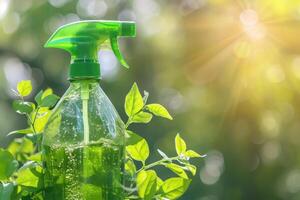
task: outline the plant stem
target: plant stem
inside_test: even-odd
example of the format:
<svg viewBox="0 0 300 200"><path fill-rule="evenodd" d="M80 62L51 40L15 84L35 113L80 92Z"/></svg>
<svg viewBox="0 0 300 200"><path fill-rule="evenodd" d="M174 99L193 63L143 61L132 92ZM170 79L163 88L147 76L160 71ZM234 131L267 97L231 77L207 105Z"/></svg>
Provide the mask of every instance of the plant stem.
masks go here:
<svg viewBox="0 0 300 200"><path fill-rule="evenodd" d="M133 115L129 117L125 125L125 129L127 129L132 122L132 118L136 115L143 111L145 109L145 105L142 109Z"/></svg>
<svg viewBox="0 0 300 200"><path fill-rule="evenodd" d="M33 124L34 124L37 118L38 113L40 109L40 106L38 106L35 112L35 115L33 120Z"/></svg>
<svg viewBox="0 0 300 200"><path fill-rule="evenodd" d="M127 129L131 123L131 117L129 117L125 125L125 129Z"/></svg>
<svg viewBox="0 0 300 200"><path fill-rule="evenodd" d="M30 115L26 113L26 116L29 121L31 129L33 130L33 134L36 136L37 134L34 124L36 120L38 112L40 108L41 107L38 107L35 112L36 112L33 121L30 116ZM37 141L37 149L39 152L40 148L39 141ZM20 96L22 101L25 102L23 96Z"/></svg>
<svg viewBox="0 0 300 200"><path fill-rule="evenodd" d="M35 119L33 122L29 114L26 113L26 116L30 123L30 125L34 132L35 135L36 133L34 126L34 123ZM25 103L23 96L19 95L19 96L24 104L24 101Z"/></svg>
<svg viewBox="0 0 300 200"><path fill-rule="evenodd" d="M179 160L178 159L179 156L175 156L177 157L165 158L164 158L148 165L143 166L142 168L137 171L138 172L140 172L142 170L146 170L154 167L159 165L163 165L164 163L170 161L168 162L172 161L171 162L175 160Z"/></svg>

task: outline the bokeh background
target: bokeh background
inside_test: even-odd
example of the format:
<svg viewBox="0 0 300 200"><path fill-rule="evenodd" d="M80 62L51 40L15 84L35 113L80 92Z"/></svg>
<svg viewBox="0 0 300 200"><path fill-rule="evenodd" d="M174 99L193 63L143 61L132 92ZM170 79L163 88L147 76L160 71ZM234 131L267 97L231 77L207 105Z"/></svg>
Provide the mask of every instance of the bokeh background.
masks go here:
<svg viewBox="0 0 300 200"><path fill-rule="evenodd" d="M181 199L188 200L272 200L282 199L295 200L300 199L300 64L300 0L127 0L0 0L0 143L4 148L12 138L5 136L8 132L25 127L25 119L13 112L11 105L14 96L11 89L15 88L18 81L26 79L32 79L35 93L50 86L58 95L62 95L68 86L67 76L69 56L60 50L44 49L43 45L56 28L66 23L85 19L133 20L137 22L138 31L135 39L120 39L121 49L132 69L128 70L121 67L110 51L103 51L99 53L103 77L100 83L124 120L126 120L123 106L125 95L135 80L141 89L150 92L149 102L159 102L167 106L174 117L173 121L154 119L151 125L136 125L131 127L150 141L152 152L151 160L158 159L157 147L171 155L175 153L173 144L176 133L180 132L190 148L208 156L195 163L200 168L189 190ZM172 175L169 171L160 168L160 172L164 178Z"/></svg>

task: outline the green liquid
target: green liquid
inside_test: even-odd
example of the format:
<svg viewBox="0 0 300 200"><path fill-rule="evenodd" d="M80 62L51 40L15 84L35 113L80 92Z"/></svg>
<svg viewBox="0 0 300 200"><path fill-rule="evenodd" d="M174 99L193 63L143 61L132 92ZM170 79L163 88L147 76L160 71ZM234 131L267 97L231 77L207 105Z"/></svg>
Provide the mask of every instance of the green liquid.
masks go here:
<svg viewBox="0 0 300 200"><path fill-rule="evenodd" d="M88 145L82 145L63 147L59 146L55 147L44 146L44 187L45 185L44 196L45 200L124 200L123 186L123 162L124 148L125 147L102 143L96 143Z"/></svg>

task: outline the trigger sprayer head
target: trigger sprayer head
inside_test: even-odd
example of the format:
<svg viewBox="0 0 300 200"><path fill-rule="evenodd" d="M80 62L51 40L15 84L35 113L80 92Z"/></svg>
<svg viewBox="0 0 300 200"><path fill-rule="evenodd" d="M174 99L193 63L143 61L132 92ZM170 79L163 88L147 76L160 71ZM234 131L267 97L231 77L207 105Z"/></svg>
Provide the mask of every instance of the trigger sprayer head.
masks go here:
<svg viewBox="0 0 300 200"><path fill-rule="evenodd" d="M43 47L50 48L59 48L68 51L71 55L71 60L69 76L70 79L85 78L89 78L100 79L100 66L98 62L98 52L102 44L109 40L111 48L119 61L123 66L127 68L129 67L122 55L119 49L118 43L117 41L118 37L135 37L136 31L135 22L123 21L112 21L88 20L68 24L61 27L54 33Z"/></svg>

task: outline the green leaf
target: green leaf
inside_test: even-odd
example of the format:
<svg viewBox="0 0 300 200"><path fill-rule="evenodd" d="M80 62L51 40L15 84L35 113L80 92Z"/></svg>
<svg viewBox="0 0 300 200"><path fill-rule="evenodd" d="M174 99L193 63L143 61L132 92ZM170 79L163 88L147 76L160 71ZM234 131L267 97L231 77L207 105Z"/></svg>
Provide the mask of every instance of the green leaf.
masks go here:
<svg viewBox="0 0 300 200"><path fill-rule="evenodd" d="M32 134L33 132L31 128L27 128L29 129L16 130L9 133L8 132L8 137L9 135L18 134Z"/></svg>
<svg viewBox="0 0 300 200"><path fill-rule="evenodd" d="M134 159L140 161L145 162L149 155L149 148L146 140L144 139L143 139L137 143L133 145L130 145L126 146L126 150L129 155Z"/></svg>
<svg viewBox="0 0 300 200"><path fill-rule="evenodd" d="M18 162L14 159L13 155L8 151L3 149L0 149L0 162L1 160L0 169L0 180L5 180L7 179L14 173L18 166Z"/></svg>
<svg viewBox="0 0 300 200"><path fill-rule="evenodd" d="M125 103L125 111L128 117L130 117L132 116L141 110L143 107L144 106L143 99L139 91L138 87L136 83L134 83L131 89L127 95L126 94Z"/></svg>
<svg viewBox="0 0 300 200"><path fill-rule="evenodd" d="M12 200L12 194L14 190L14 184L12 183L0 183L0 199L3 200Z"/></svg>
<svg viewBox="0 0 300 200"><path fill-rule="evenodd" d="M47 88L43 93L41 99L43 99L48 96L53 94L53 90L51 88Z"/></svg>
<svg viewBox="0 0 300 200"><path fill-rule="evenodd" d="M57 102L59 99L59 97L57 95L51 94L49 95L44 98L42 98L42 101L40 105L42 107L50 107L50 108L54 106Z"/></svg>
<svg viewBox="0 0 300 200"><path fill-rule="evenodd" d="M23 162L27 160L27 154L31 154L33 153L35 149L34 145L32 141L24 137L20 138L17 138L12 141L14 142L11 142L7 149L15 158L16 159Z"/></svg>
<svg viewBox="0 0 300 200"><path fill-rule="evenodd" d="M187 164L186 166L188 170L192 173L193 176L195 176L197 169L197 167L191 164Z"/></svg>
<svg viewBox="0 0 300 200"><path fill-rule="evenodd" d="M144 138L133 132L129 130L126 130L125 137L125 142L126 146L131 145L137 144L139 142L144 139Z"/></svg>
<svg viewBox="0 0 300 200"><path fill-rule="evenodd" d="M138 113L132 117L131 121L135 123L148 123L150 122L152 118L152 114L145 112L142 111Z"/></svg>
<svg viewBox="0 0 300 200"><path fill-rule="evenodd" d="M179 134L177 134L175 138L175 143L176 151L178 155L184 154L186 151L186 145L185 141L181 138Z"/></svg>
<svg viewBox="0 0 300 200"><path fill-rule="evenodd" d="M44 99L49 96L53 94L53 90L50 88L46 89L45 91L41 90L35 97L35 102L36 100L37 104L41 106L43 102ZM46 106L44 107L48 107L50 106ZM54 95L54 96L58 97L55 95ZM52 96L51 98L53 98Z"/></svg>
<svg viewBox="0 0 300 200"><path fill-rule="evenodd" d="M42 102L43 90L39 91L39 93L34 97L36 98L34 98L37 104L40 105Z"/></svg>
<svg viewBox="0 0 300 200"><path fill-rule="evenodd" d="M157 186L156 191L159 191L160 187L162 186L164 182L161 178L157 176Z"/></svg>
<svg viewBox="0 0 300 200"><path fill-rule="evenodd" d="M166 118L170 120L172 120L173 119L171 115L169 113L165 107L159 104L148 104L150 105L146 105L147 110L149 111L155 115L161 117Z"/></svg>
<svg viewBox="0 0 300 200"><path fill-rule="evenodd" d="M20 82L19 82L17 86L17 88L19 95L21 95L23 97L30 95L30 94L32 90L32 85L30 80L24 80Z"/></svg>
<svg viewBox="0 0 300 200"><path fill-rule="evenodd" d="M30 102L25 102L21 100L16 100L14 101L13 102L13 108L17 113L22 114L30 114L35 108L34 104Z"/></svg>
<svg viewBox="0 0 300 200"><path fill-rule="evenodd" d="M170 164L166 164L165 166L178 175L183 178L188 179L188 177L186 173L183 168L179 165L172 163L168 163Z"/></svg>
<svg viewBox="0 0 300 200"><path fill-rule="evenodd" d="M42 161L42 153L40 152L37 153L32 155L28 157L28 160L33 161L38 161L36 162L41 161Z"/></svg>
<svg viewBox="0 0 300 200"><path fill-rule="evenodd" d="M187 151L183 154L186 154L184 155L190 158L198 158L202 156L196 152L192 150L189 150Z"/></svg>
<svg viewBox="0 0 300 200"><path fill-rule="evenodd" d="M136 173L136 167L133 161L129 159L128 159L126 163L125 164L125 171L132 176Z"/></svg>
<svg viewBox="0 0 300 200"><path fill-rule="evenodd" d="M156 193L157 181L157 176L155 172L156 171L151 170L147 171L142 170L144 171L139 172L137 176L136 182L137 182L138 193L139 197L143 198L143 200L151 200L155 194Z"/></svg>
<svg viewBox="0 0 300 200"><path fill-rule="evenodd" d="M17 174L17 178L16 181L18 185L29 187L37 188L41 187L41 181L40 181L42 170L41 166L34 162L30 161L26 163L18 170Z"/></svg>
<svg viewBox="0 0 300 200"><path fill-rule="evenodd" d="M169 159L169 158L164 152L159 149L157 149L158 153L165 159Z"/></svg>
<svg viewBox="0 0 300 200"><path fill-rule="evenodd" d="M35 116L36 114L36 119L35 119L34 126L36 133L42 133L46 124L47 123L49 118L51 114L51 112L48 107L44 107L40 108L38 113L35 113L35 115L31 118L35 118Z"/></svg>
<svg viewBox="0 0 300 200"><path fill-rule="evenodd" d="M187 179L179 178L181 177L177 177L175 178L170 178L165 181L162 186L163 193L162 197L170 199L176 199L183 195L186 191L191 181L192 180Z"/></svg>

